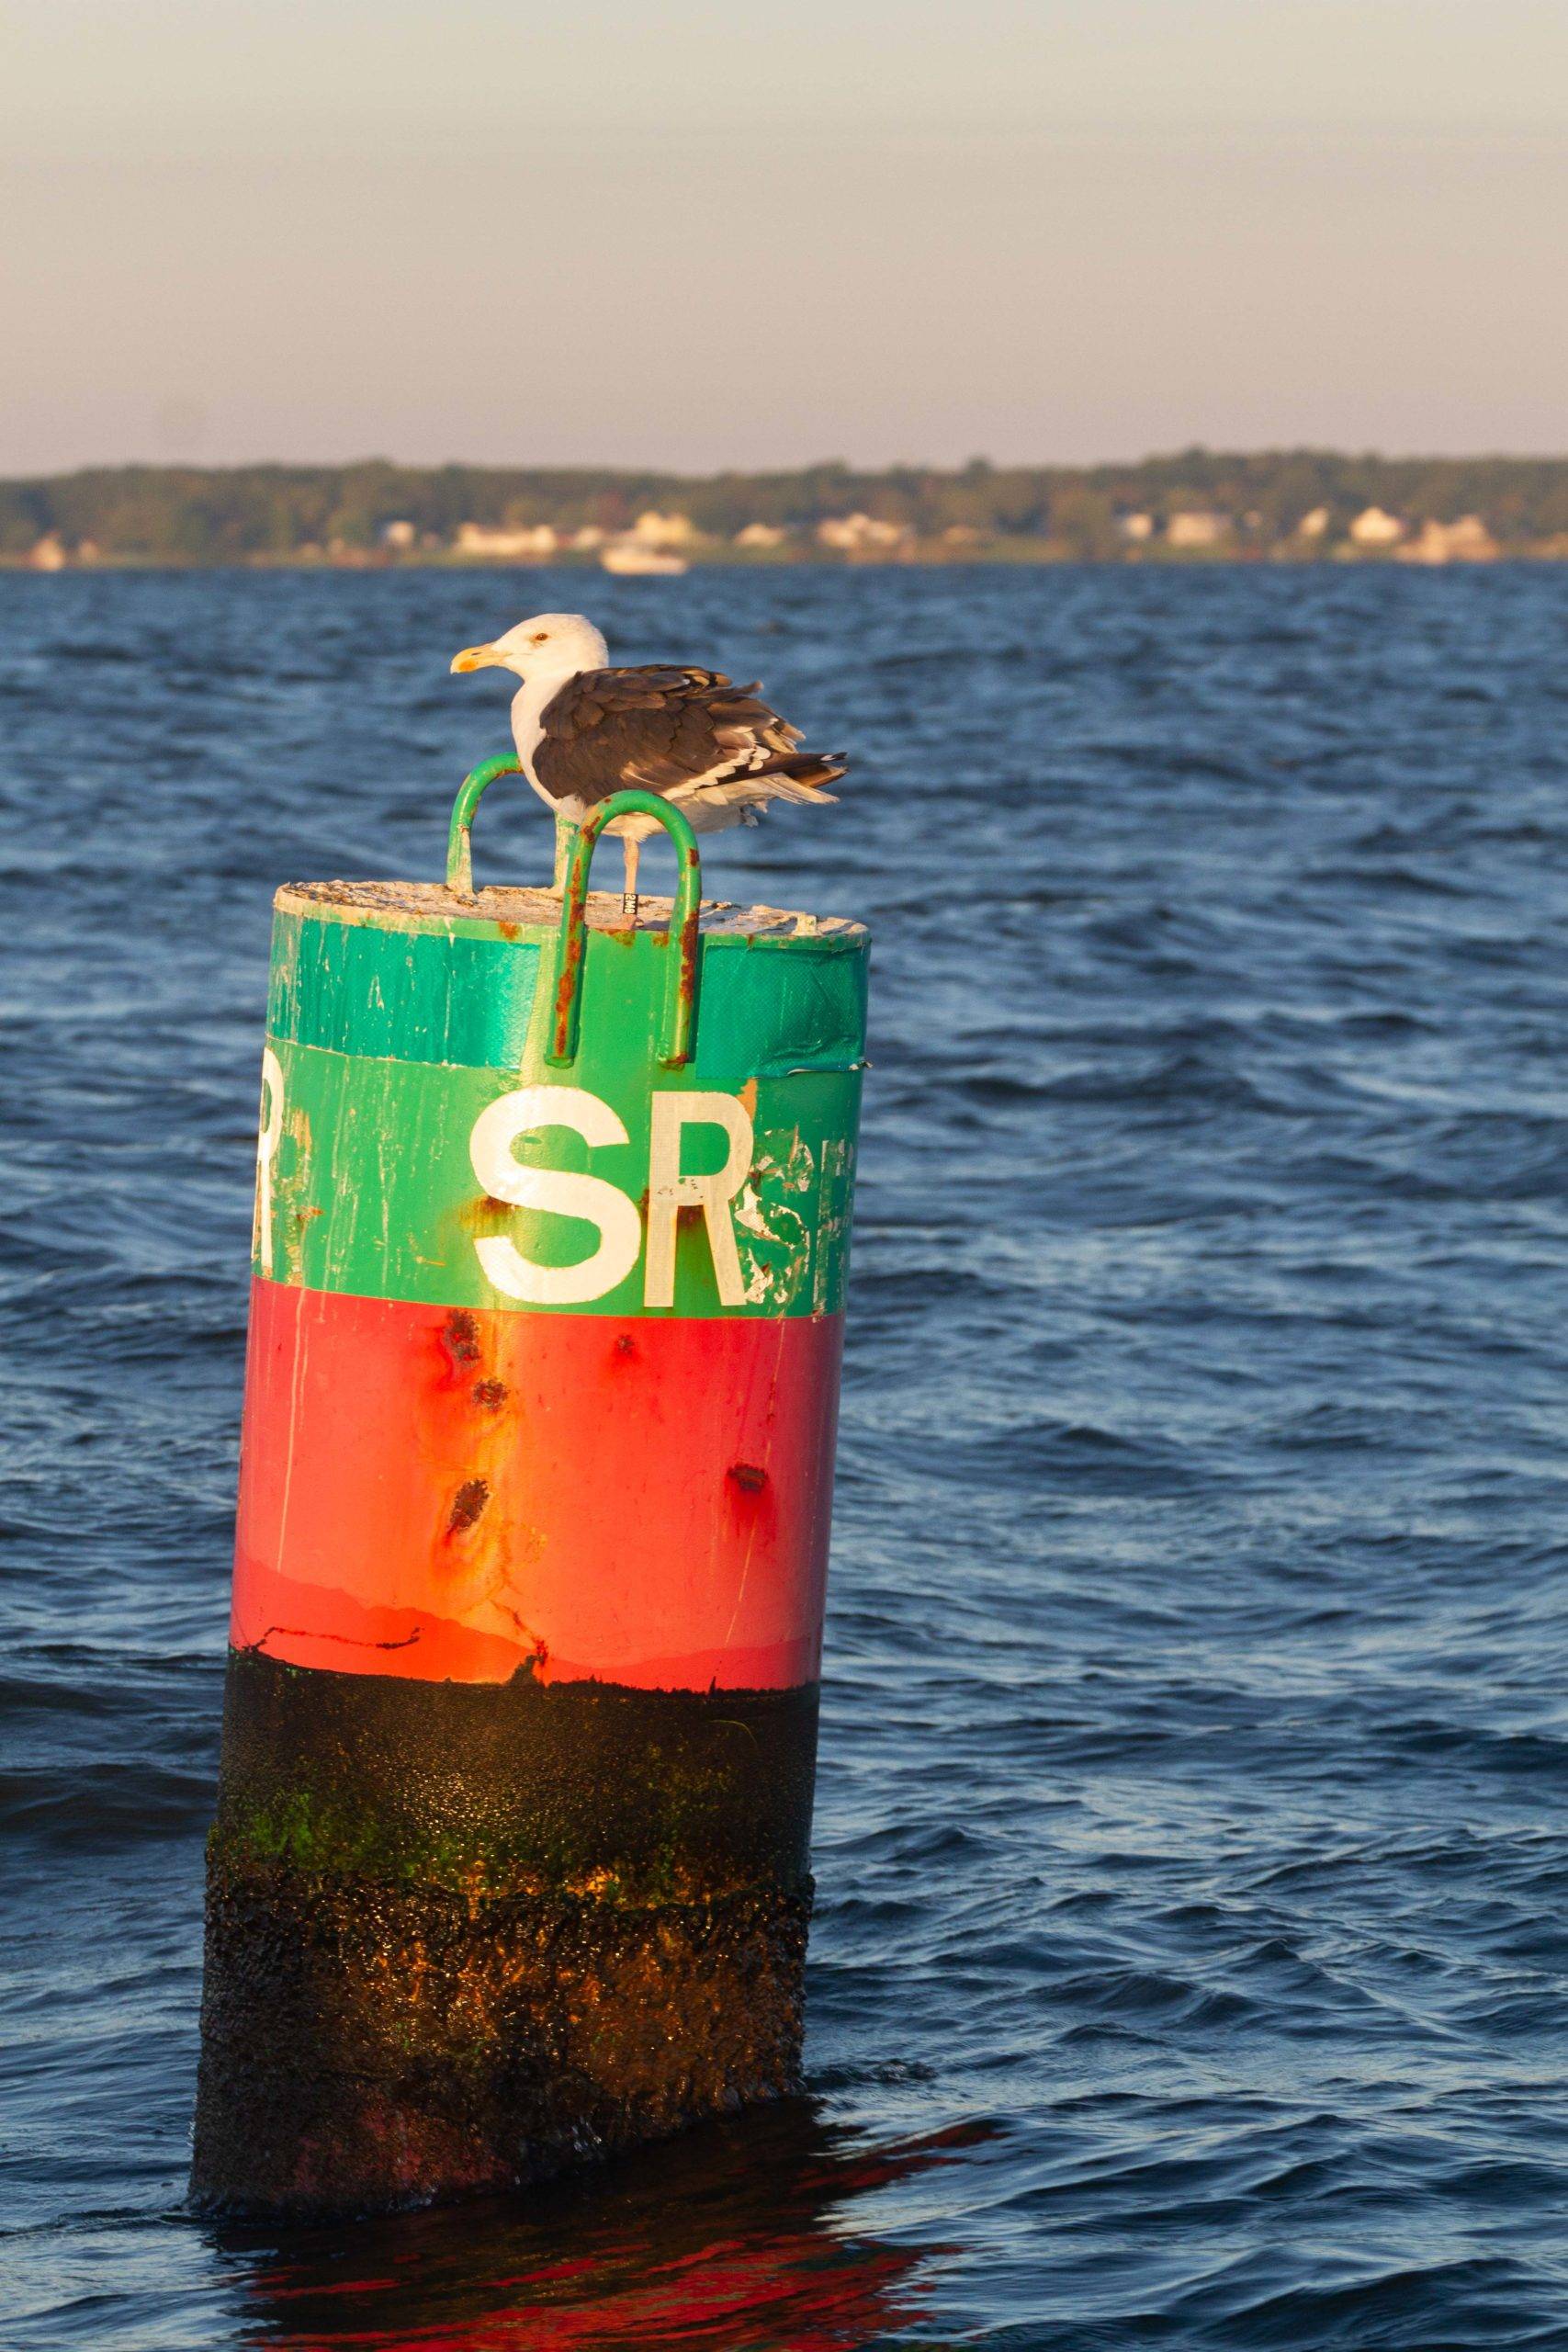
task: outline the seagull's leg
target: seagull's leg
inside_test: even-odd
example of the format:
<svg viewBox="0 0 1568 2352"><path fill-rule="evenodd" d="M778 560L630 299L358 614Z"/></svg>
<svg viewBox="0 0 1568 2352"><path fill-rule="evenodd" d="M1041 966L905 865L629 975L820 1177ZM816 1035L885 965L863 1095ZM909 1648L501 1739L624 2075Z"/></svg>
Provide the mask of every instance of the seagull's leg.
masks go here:
<svg viewBox="0 0 1568 2352"><path fill-rule="evenodd" d="M622 841L625 866L625 873L622 913L635 920L638 910L637 871L640 849L640 842L624 834Z"/></svg>

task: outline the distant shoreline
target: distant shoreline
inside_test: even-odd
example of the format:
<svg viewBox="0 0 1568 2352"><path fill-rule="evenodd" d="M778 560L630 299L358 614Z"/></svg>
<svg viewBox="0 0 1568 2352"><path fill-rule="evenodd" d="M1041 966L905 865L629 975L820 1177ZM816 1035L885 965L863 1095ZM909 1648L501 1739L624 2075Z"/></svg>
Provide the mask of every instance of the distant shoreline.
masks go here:
<svg viewBox="0 0 1568 2352"><path fill-rule="evenodd" d="M1568 458L1398 458L1309 450L1225 453L1197 448L1129 464L1083 468L965 466L858 470L835 461L773 473L692 476L620 469L407 468L375 459L344 466L120 467L0 481L0 566L45 571L76 568L534 568L563 563L630 574L714 564L1156 563L1393 561L1429 564L1568 558Z"/></svg>
<svg viewBox="0 0 1568 2352"><path fill-rule="evenodd" d="M943 569L1186 569L1214 570L1376 568L1407 570L1429 559L1401 560L1389 555L1164 551L1127 556L1084 556L1070 552L1038 552L1009 547L964 551L923 550L897 558L840 558L810 552L781 557L694 553L687 560L687 571L889 571ZM39 566L28 558L0 552L0 573L46 578L82 573L247 572L336 573L441 572L481 576L573 572L605 580L610 576L594 559L570 554L549 560L457 559L439 554L398 558L291 555L188 558L114 554ZM1547 566L1568 561L1568 547L1506 548L1488 559L1444 558L1440 562Z"/></svg>

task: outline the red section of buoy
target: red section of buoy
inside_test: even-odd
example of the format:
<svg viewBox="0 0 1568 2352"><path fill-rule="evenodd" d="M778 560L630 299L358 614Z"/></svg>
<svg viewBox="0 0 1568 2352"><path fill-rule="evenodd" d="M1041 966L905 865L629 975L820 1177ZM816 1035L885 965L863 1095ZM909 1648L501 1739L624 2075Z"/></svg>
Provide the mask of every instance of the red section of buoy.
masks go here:
<svg viewBox="0 0 1568 2352"><path fill-rule="evenodd" d="M841 1317L670 1319L527 1315L367 1298L259 1280L254 1284L231 1641L295 1666L434 1680L502 1682L524 1668L544 1681L597 1679L646 1689L790 1688L817 1679L825 1589Z"/></svg>

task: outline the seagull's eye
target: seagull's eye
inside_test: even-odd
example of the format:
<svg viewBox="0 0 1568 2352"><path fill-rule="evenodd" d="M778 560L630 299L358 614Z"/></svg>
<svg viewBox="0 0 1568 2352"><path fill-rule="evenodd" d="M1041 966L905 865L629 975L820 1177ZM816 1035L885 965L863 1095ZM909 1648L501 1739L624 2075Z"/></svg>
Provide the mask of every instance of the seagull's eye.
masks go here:
<svg viewBox="0 0 1568 2352"><path fill-rule="evenodd" d="M547 638L547 631L534 632L530 641L536 645L546 642Z"/></svg>

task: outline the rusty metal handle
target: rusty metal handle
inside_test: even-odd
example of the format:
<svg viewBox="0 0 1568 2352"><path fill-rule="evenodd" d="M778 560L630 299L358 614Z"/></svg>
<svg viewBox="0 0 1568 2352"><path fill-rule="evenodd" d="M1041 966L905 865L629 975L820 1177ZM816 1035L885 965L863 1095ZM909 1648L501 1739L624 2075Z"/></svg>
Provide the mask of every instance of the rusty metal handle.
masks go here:
<svg viewBox="0 0 1568 2352"><path fill-rule="evenodd" d="M479 801L491 783L502 775L521 772L521 763L515 753L496 756L477 765L466 778L457 796L449 823L446 862L446 888L464 896L473 896L471 827Z"/></svg>
<svg viewBox="0 0 1568 2352"><path fill-rule="evenodd" d="M670 923L661 944L669 956L659 1058L662 1067L678 1069L691 1059L695 1022L702 866L695 835L684 814L659 795L644 789L629 789L616 794L592 810L571 842L569 852L554 975L552 1035L545 1060L553 1067L570 1066L578 1051L581 992L585 941L585 904L592 855L606 824L624 815L639 814L652 818L668 831L678 859L678 878Z"/></svg>

